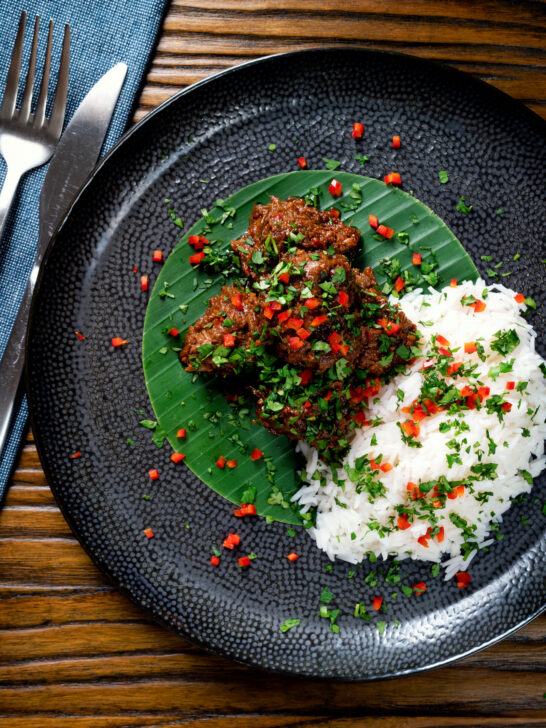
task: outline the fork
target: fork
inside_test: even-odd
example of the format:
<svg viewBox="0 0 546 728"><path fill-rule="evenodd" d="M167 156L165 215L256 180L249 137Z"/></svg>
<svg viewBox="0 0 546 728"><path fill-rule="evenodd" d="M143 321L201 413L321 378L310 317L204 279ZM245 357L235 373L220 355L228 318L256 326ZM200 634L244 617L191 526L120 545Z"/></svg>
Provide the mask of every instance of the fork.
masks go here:
<svg viewBox="0 0 546 728"><path fill-rule="evenodd" d="M20 20L11 58L3 100L0 110L0 152L7 165L7 173L0 195L0 239L21 178L30 170L41 166L49 161L60 137L64 122L68 85L70 45L70 28L65 24L63 43L54 99L50 117L46 118L46 111L50 73L53 30L53 23L50 19L45 58L38 100L34 113L31 113L36 65L40 18L36 15L31 51L23 96L20 108L16 109L27 13L23 11Z"/></svg>

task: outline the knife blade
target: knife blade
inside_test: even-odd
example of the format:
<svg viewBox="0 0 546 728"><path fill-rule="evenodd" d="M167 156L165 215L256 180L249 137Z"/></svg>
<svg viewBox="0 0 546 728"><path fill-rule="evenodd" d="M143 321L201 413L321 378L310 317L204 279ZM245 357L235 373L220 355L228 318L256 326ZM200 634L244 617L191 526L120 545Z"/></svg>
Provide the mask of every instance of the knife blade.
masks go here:
<svg viewBox="0 0 546 728"><path fill-rule="evenodd" d="M44 238L48 242L75 195L96 164L116 105L125 79L127 68L126 63L118 63L107 72L91 89L83 99L70 121L59 142L49 165L40 196L39 215L39 245Z"/></svg>
<svg viewBox="0 0 546 728"><path fill-rule="evenodd" d="M11 420L23 370L27 326L33 292L42 260L52 235L76 194L93 169L101 151L127 72L126 64L118 63L102 76L83 99L63 133L50 162L40 195L38 243L33 266L13 327L0 363L0 456L8 439L9 425Z"/></svg>

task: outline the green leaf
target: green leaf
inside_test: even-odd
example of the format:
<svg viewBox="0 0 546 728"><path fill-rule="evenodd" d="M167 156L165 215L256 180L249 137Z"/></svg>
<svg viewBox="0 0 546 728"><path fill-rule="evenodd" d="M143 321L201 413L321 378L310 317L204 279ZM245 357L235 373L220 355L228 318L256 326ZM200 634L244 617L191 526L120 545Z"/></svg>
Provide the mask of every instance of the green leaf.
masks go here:
<svg viewBox="0 0 546 728"><path fill-rule="evenodd" d="M230 241L245 234L254 202L268 203L270 193L284 199L291 195L303 197L311 191L324 209L338 206L328 191L332 176L329 170L291 172L261 180L240 190L215 207L193 225L180 240L160 272L150 298L143 331L143 366L149 394L155 415L173 449L179 450L176 432L192 420L196 425L184 443L185 461L179 467L188 467L211 488L233 503L240 505L241 493L252 485L257 489L254 503L259 514L281 522L297 524L302 522L294 510L282 506L299 487L295 471L302 466L294 450L294 442L268 433L262 426L253 424L254 400L250 397L241 404L249 413L244 417L247 429L242 429L233 404L229 404L221 392L218 381L186 372L180 363L177 352L170 349L162 356L159 351L170 342L164 328L177 327L184 334L188 326L205 312L209 298L216 295L225 282L221 274L206 273L192 267L188 260L188 235L201 234L214 241L214 249L222 253L228 249ZM359 267L373 266L380 288L388 280L380 270L379 261L387 255L396 255L402 272L412 270L412 250L398 241L375 240L368 222L368 214L373 214L398 233L410 233L412 246L426 246L434 252L438 262L439 288L446 286L452 278L477 280L477 272L471 260L451 231L429 208L402 190L385 186L384 182L338 170L336 177L343 186L345 200L349 200L354 183L362 190L362 201L357 210L342 210L340 218L362 230L363 246L354 264ZM250 454L255 448L261 450L276 466L276 473L268 481L265 460L250 461ZM220 455L238 462L238 467L219 469L215 464ZM231 230L220 222L226 208L234 211ZM233 437L238 432L249 450L242 455ZM222 357L222 347L212 347L202 355ZM167 281L169 295L161 297ZM273 483L278 488L279 498L272 490ZM209 278L213 284L203 284Z"/></svg>
<svg viewBox="0 0 546 728"><path fill-rule="evenodd" d="M444 184L448 182L449 178L447 171L443 170L442 170L438 173L440 184Z"/></svg>
<svg viewBox="0 0 546 728"><path fill-rule="evenodd" d="M280 626L280 631L284 633L295 627L299 625L301 621L301 620L296 618L294 619L286 619L284 623Z"/></svg>

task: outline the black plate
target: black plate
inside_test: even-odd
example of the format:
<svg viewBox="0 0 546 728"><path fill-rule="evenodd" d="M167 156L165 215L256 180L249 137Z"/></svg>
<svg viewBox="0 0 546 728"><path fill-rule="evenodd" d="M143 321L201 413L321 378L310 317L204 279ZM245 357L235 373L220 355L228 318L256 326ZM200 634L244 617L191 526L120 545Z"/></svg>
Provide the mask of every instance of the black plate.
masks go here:
<svg viewBox="0 0 546 728"><path fill-rule="evenodd" d="M310 168L323 167L322 156L344 161L343 169L379 177L392 170L401 172L404 185L445 220L480 265L479 254L490 254L514 272L509 284L542 302L545 290L543 233L546 228L544 201L545 138L543 122L515 101L466 75L412 57L359 50L326 49L280 55L242 65L196 85L169 100L129 132L99 166L66 217L49 252L35 297L28 347L28 389L33 425L43 466L58 503L84 548L115 584L156 619L197 644L247 664L291 674L346 679L370 679L404 674L443 664L493 643L537 615L544 606L546 566L545 518L540 510L546 495L544 476L533 491L540 501L513 505L503 524L504 540L472 562L472 586L466 590L430 577L430 567L420 562L401 566L405 584L425 579L428 592L408 599L400 595L385 614L386 632L381 636L375 625L352 617L354 605L397 590L381 581L373 589L364 582L366 566L348 580L348 564L338 563L326 574L327 559L303 531L291 538L282 524L266 525L262 519L233 519L232 506L196 479L190 471L169 461L169 449L157 450L137 421L151 413L141 368L140 339L147 299L140 290L139 273L158 273L150 261L153 248L172 249L178 237L163 200L169 198L188 226L200 216L200 209L262 177L297 168L296 158L305 154ZM211 549L235 528L241 535L245 553L252 550L259 556L248 570L238 569L234 555L224 556L218 569L208 565ZM320 592L327 585L335 595L331 605L340 607L340 635L330 634L328 620L318 618ZM475 208L468 217L454 211L461 194ZM366 123L364 140L351 139L352 121ZM301 618L301 625L282 635L278 628L288 618ZM112 349L112 335L130 339L126 348ZM392 150L391 136L400 133L403 148ZM147 472L157 466L161 480L150 483ZM364 167L354 160L355 152L371 157ZM533 321L542 335L545 321L538 312ZM293 549L301 555L294 565L284 558ZM439 184L438 170L448 170L449 183ZM152 526L156 537L147 541L142 530ZM73 331L83 331L86 341L79 341Z"/></svg>

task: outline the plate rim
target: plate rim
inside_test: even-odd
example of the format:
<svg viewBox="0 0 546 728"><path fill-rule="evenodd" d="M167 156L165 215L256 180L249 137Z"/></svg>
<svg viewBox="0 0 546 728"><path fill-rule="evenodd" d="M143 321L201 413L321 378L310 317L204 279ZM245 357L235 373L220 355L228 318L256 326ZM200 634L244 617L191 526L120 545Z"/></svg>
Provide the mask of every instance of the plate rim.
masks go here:
<svg viewBox="0 0 546 728"><path fill-rule="evenodd" d="M267 667L254 661L237 658L222 647L214 647L166 621L140 602L127 588L119 584L117 578L111 573L109 565L100 561L80 536L76 525L58 493L49 467L46 463L45 452L31 392L29 371L30 349L30 332L37 302L50 255L62 231L82 197L103 168L125 143L147 123L185 96L219 79L250 67L268 64L277 60L304 55L311 56L331 53L360 54L378 57L397 57L453 76L467 81L521 113L546 137L546 121L522 102L483 80L446 63L398 51L373 49L363 45L325 45L312 48L298 49L260 56L221 70L177 92L150 111L142 119L128 127L112 147L107 151L87 177L70 203L52 234L40 268L30 308L25 349L25 371L24 380L29 412L29 419L41 465L56 502L77 541L94 564L111 584L141 611L163 627L209 654L220 655L233 662L252 668L257 668L264 674L324 682L347 683L394 679L425 672L450 665L482 651L500 642L521 629L546 611L546 601L530 615L519 621L507 630L467 650L437 661L405 669L382 674L351 676L327 676L278 668ZM529 550L536 550L536 543Z"/></svg>

